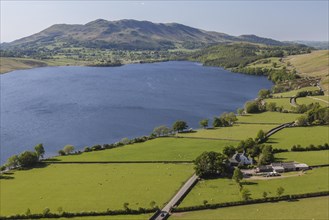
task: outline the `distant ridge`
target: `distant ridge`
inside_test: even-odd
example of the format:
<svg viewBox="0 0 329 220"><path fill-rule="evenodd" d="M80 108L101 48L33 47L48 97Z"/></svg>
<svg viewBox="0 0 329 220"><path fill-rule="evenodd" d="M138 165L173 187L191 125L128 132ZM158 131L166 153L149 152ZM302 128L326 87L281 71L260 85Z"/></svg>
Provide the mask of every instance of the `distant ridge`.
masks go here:
<svg viewBox="0 0 329 220"><path fill-rule="evenodd" d="M202 47L208 45L221 43L242 42L258 43L262 44L279 46L288 44L271 39L259 37L255 35L242 35L237 37L222 33L203 30L176 23L153 23L149 21L126 20L108 21L101 18L83 25L77 24L55 24L40 32L27 37L22 38L9 43L0 44L2 49L17 49L38 48L48 46L58 46L67 45L80 46L92 48L135 49L164 49L185 48L189 49Z"/></svg>

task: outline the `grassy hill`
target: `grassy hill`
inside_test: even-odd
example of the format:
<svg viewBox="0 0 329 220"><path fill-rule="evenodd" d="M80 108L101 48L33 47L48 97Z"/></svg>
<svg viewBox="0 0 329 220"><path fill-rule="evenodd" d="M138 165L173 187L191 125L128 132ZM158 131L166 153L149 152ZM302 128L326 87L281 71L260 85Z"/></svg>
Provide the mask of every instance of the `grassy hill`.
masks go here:
<svg viewBox="0 0 329 220"><path fill-rule="evenodd" d="M296 68L298 74L303 77L313 77L320 78L321 80L321 85L327 94L328 94L329 78L329 51L327 50L320 50L319 51L315 51L311 52L313 53L300 55L290 56L285 59L284 60L285 63L289 63L295 68Z"/></svg>
<svg viewBox="0 0 329 220"><path fill-rule="evenodd" d="M253 35L243 35L238 37L211 31L206 31L176 23L154 23L147 21L128 20L108 21L101 18L83 25L77 24L72 25L66 24L56 24L36 34L8 43L1 44L3 49L26 49L46 47L61 47L69 45L75 47L99 48L125 49L135 50L138 49L171 49L179 47L188 48L199 48L203 46L215 43L219 43L243 41L247 42L260 43L271 45L287 45L284 43L271 39L264 38Z"/></svg>

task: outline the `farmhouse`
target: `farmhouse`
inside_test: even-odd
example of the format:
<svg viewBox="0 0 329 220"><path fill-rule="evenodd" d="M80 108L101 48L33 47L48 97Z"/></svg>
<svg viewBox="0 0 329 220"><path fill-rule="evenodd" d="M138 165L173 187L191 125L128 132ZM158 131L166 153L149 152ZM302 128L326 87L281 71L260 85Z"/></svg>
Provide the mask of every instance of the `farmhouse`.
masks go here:
<svg viewBox="0 0 329 220"><path fill-rule="evenodd" d="M309 168L310 167L306 164L294 162L282 162L278 163L273 163L269 165L264 165L260 166L255 170L258 172L276 172L278 173L287 172L293 171L308 170Z"/></svg>
<svg viewBox="0 0 329 220"><path fill-rule="evenodd" d="M248 157L245 153L246 152L240 153L236 152L229 160L231 166L235 166L252 165L253 163L253 162L252 158Z"/></svg>

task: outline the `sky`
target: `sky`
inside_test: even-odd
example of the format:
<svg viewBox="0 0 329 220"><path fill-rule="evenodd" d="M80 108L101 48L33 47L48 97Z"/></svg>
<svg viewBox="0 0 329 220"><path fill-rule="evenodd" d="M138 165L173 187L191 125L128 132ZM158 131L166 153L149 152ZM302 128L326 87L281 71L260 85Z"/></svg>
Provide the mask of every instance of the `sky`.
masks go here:
<svg viewBox="0 0 329 220"><path fill-rule="evenodd" d="M175 22L206 30L225 33L236 36L244 34L253 34L278 40L303 40L324 41L328 41L328 18L329 5L328 0L310 0L298 1L272 0L238 1L234 0L228 1L103 1L65 1L61 0L53 1L31 1L23 0L19 1L7 0L1 0L1 19L0 42L9 42L38 32L54 24L64 23L69 24L84 24L100 18L108 20L133 19L140 20L146 20L158 23L164 23Z"/></svg>

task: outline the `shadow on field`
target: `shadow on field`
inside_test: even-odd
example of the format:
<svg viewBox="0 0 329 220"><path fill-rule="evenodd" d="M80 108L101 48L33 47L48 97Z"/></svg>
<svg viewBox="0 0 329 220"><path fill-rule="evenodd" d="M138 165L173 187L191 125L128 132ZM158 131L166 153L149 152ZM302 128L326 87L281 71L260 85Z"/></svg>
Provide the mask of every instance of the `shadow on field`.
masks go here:
<svg viewBox="0 0 329 220"><path fill-rule="evenodd" d="M56 162L61 161L61 160L54 158L49 158L42 161L45 162Z"/></svg>
<svg viewBox="0 0 329 220"><path fill-rule="evenodd" d="M33 165L34 166L21 168L18 170L25 170L23 171L34 169L44 168L48 166L49 166L49 164L41 162L38 163Z"/></svg>
<svg viewBox="0 0 329 220"><path fill-rule="evenodd" d="M275 158L275 162L283 162L287 160L287 158Z"/></svg>
<svg viewBox="0 0 329 220"><path fill-rule="evenodd" d="M248 182L250 181L246 182L241 182L241 185L256 185L259 183L253 182Z"/></svg>
<svg viewBox="0 0 329 220"><path fill-rule="evenodd" d="M0 179L7 180L14 179L14 177L13 176L9 176L7 175L11 175L13 174L9 174L5 173L6 174L0 175Z"/></svg>

